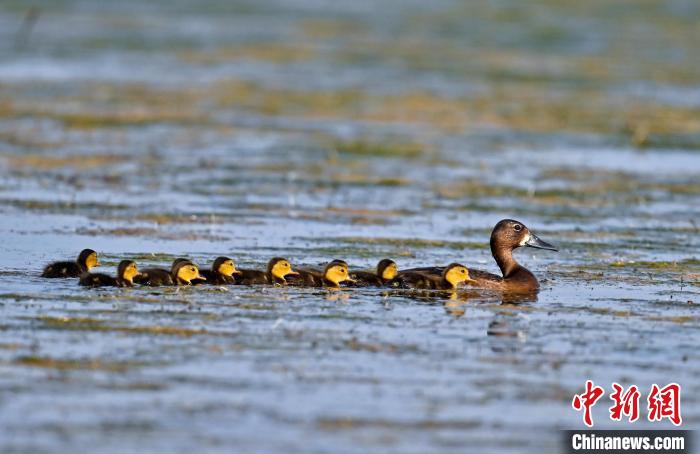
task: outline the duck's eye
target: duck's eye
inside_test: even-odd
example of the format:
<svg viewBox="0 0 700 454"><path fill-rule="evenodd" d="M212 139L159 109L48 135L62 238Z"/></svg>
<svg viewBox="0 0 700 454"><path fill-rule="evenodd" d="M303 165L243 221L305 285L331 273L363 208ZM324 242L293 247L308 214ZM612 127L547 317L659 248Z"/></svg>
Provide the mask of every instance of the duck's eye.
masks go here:
<svg viewBox="0 0 700 454"><path fill-rule="evenodd" d="M465 273L465 269L461 269L460 271L463 275Z"/></svg>
<svg viewBox="0 0 700 454"><path fill-rule="evenodd" d="M522 225L518 224L515 224L513 227L513 228L516 232L520 232L522 229Z"/></svg>

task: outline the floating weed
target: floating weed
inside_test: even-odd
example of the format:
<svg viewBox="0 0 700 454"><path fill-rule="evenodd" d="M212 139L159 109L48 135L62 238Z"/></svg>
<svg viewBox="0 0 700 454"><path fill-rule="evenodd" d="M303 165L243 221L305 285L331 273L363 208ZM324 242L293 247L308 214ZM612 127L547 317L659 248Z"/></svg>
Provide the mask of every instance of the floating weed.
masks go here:
<svg viewBox="0 0 700 454"><path fill-rule="evenodd" d="M0 349L5 350L18 350L23 348L27 346L17 343L0 343Z"/></svg>
<svg viewBox="0 0 700 454"><path fill-rule="evenodd" d="M688 271L700 269L700 260L695 258L686 259L675 261L629 261L619 260L611 263L610 266L620 268L625 267L629 267L637 269L662 270L679 271Z"/></svg>
<svg viewBox="0 0 700 454"><path fill-rule="evenodd" d="M143 366L147 364L133 361L125 362L107 362L96 359L58 359L49 357L33 356L21 356L12 362L17 365L62 370L98 370L110 372L125 372L131 368Z"/></svg>
<svg viewBox="0 0 700 454"><path fill-rule="evenodd" d="M179 57L184 61L191 64L214 64L243 59L250 60L256 60L279 63L288 63L308 60L312 58L316 55L316 50L314 46L308 45L302 45L298 43L291 45L283 43L270 42L268 43L258 43L246 45L240 45L229 47L220 47L212 50L200 51L192 51L180 52Z"/></svg>
<svg viewBox="0 0 700 454"><path fill-rule="evenodd" d="M333 144L333 149L342 154L357 156L376 157L388 157L415 158L425 155L429 150L425 145L417 143L411 143L403 142L399 143L387 141L352 140L354 141L338 141Z"/></svg>
<svg viewBox="0 0 700 454"><path fill-rule="evenodd" d="M8 162L11 167L30 167L39 170L48 170L69 167L77 170L110 166L125 161L127 157L110 154L99 154L58 156L42 154L24 154L19 156L12 155L8 157Z"/></svg>
<svg viewBox="0 0 700 454"><path fill-rule="evenodd" d="M352 430L365 428L368 429L375 429L380 428L398 430L396 429L409 430L426 430L430 429L435 430L445 429L458 430L470 430L480 426L484 423L478 420L440 420L432 419L413 421L395 420L372 418L363 418L345 417L341 418L329 417L321 417L317 419L316 423L322 430Z"/></svg>
<svg viewBox="0 0 700 454"><path fill-rule="evenodd" d="M666 321L681 324L692 322L695 322L700 320L697 316L647 316L645 319L655 321Z"/></svg>
<svg viewBox="0 0 700 454"><path fill-rule="evenodd" d="M117 326L109 325L103 321L88 318L55 317L51 316L40 316L35 319L43 323L44 327L54 329L99 332L117 332L135 334L165 335L170 336L189 337L199 335L224 336L231 335L228 333L216 332L212 332L205 329L196 329L171 326Z"/></svg>
<svg viewBox="0 0 700 454"><path fill-rule="evenodd" d="M349 244L382 245L403 248L442 248L454 250L469 249L483 249L484 244L480 242L466 242L425 239L409 238L390 238L368 237L337 237L326 239L331 242L341 242Z"/></svg>
<svg viewBox="0 0 700 454"><path fill-rule="evenodd" d="M68 201L70 200L60 201L38 200L10 199L0 201L0 205L6 205L31 210L55 212L62 212L79 210L94 211L101 211L124 210L131 207L128 205L116 203L111 204L107 203L88 202Z"/></svg>

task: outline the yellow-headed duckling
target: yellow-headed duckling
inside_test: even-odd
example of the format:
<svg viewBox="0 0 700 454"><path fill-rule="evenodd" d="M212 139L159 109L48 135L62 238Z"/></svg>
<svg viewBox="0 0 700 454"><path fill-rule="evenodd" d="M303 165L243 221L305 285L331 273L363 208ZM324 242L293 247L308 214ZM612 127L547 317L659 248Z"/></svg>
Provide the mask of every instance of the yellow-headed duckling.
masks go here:
<svg viewBox="0 0 700 454"><path fill-rule="evenodd" d="M296 276L299 274L292 269L291 263L287 259L280 257L276 257L269 260L266 271L244 269L238 270L240 272L235 276L236 284L243 285L268 284L275 285L273 284L283 285L287 284L287 276Z"/></svg>
<svg viewBox="0 0 700 454"><path fill-rule="evenodd" d="M527 269L519 264L513 257L513 250L522 246L548 250L557 251L556 247L540 239L521 222L510 219L505 219L498 222L491 233L490 242L491 253L502 272L501 276L479 270L470 270L474 282L471 287L519 293L530 293L539 290L539 283L536 277ZM445 268L439 267L427 267L407 270L399 272L399 276L406 272L420 272L434 275L440 273Z"/></svg>
<svg viewBox="0 0 700 454"><path fill-rule="evenodd" d="M236 269L234 260L223 256L217 258L213 263L211 270L200 270L200 274L206 279L205 283L215 285L235 284L235 279L234 275L238 275L242 273Z"/></svg>
<svg viewBox="0 0 700 454"><path fill-rule="evenodd" d="M191 285L193 280L206 280L206 278L200 275L198 267L192 262L186 259L176 259L173 264L170 271L160 268L148 268L141 271L139 277L134 281L140 284L150 286Z"/></svg>
<svg viewBox="0 0 700 454"><path fill-rule="evenodd" d="M76 261L64 261L52 263L45 267L41 276L45 278L62 278L79 277L84 273L88 272L93 268L99 266L99 262L96 251L90 249L83 249L80 253Z"/></svg>
<svg viewBox="0 0 700 454"><path fill-rule="evenodd" d="M353 279L349 275L348 266L346 262L341 260L333 260L327 264L323 271L312 269L298 269L299 277L290 282L290 285L312 287L328 287L335 288L339 287L341 282L347 282L354 283Z"/></svg>
<svg viewBox="0 0 700 454"><path fill-rule="evenodd" d="M442 274L438 276L433 274L414 271L415 272L403 272L398 274L388 285L398 288L429 289L440 290L453 290L460 284L466 282L474 282L470 277L469 270L463 265L456 263L452 263L443 270Z"/></svg>
<svg viewBox="0 0 700 454"><path fill-rule="evenodd" d="M136 263L130 260L122 260L117 267L117 274L115 278L106 274L98 273L85 273L80 277L79 284L83 286L94 287L112 286L115 287L129 287L133 286L133 280L140 275Z"/></svg>
<svg viewBox="0 0 700 454"><path fill-rule="evenodd" d="M358 287L375 286L383 286L388 282L395 278L398 273L397 265L393 260L387 259L383 259L377 264L376 272L364 271L352 271L350 274L350 278L355 281L353 285Z"/></svg>

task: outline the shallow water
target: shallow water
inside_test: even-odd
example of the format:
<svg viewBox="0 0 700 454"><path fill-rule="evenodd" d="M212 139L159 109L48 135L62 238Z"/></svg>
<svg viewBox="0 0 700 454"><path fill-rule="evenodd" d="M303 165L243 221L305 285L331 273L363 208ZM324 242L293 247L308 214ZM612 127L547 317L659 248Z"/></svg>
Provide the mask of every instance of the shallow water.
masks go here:
<svg viewBox="0 0 700 454"><path fill-rule="evenodd" d="M605 2L486 2L479 6L454 2L314 2L306 0L234 3L211 0L191 7L183 2L44 2L34 25L29 28L24 1L0 5L0 231L2 238L0 309L0 446L1 452L55 452L93 446L104 452L220 450L369 451L549 452L559 447L559 429L584 427L569 402L589 378L607 389L613 381L647 390L651 383L681 383L685 428L699 425L700 257L700 111L697 33L698 6L693 1L643 2L612 4ZM121 258L134 258L141 265L167 265L175 256L188 255L205 267L220 253L234 257L240 267L262 266L271 256L284 255L296 264L315 264L341 257L357 268L371 268L382 257L393 257L401 268L455 261L496 273L488 248L489 229L503 217L518 218L562 251L520 250L516 257L539 277L543 286L537 300L505 305L499 295L461 290L454 299L363 289L212 288L84 290L73 281L47 281L36 277L47 261L73 257L85 246L99 250L104 270L111 272ZM594 409L596 427L622 427L609 421L602 403ZM637 421L632 428L668 426Z"/></svg>

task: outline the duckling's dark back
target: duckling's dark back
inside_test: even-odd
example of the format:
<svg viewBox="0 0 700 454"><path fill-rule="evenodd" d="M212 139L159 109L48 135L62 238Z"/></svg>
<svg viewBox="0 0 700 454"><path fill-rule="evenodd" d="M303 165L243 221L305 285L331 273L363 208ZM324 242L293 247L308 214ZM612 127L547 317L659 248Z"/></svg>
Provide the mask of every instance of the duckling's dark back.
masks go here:
<svg viewBox="0 0 700 454"><path fill-rule="evenodd" d="M170 271L160 268L147 268L140 271L140 276L134 277L134 282L148 286L171 286L176 284Z"/></svg>
<svg viewBox="0 0 700 454"><path fill-rule="evenodd" d="M307 287L320 287L324 286L324 280L322 271L315 269L307 268L305 269L298 269L295 271L299 274L297 276L293 276L287 279L288 285L292 286Z"/></svg>
<svg viewBox="0 0 700 454"><path fill-rule="evenodd" d="M40 277L49 278L65 278L78 277L87 271L86 268L76 262L64 261L60 261L47 265L43 271Z"/></svg>
<svg viewBox="0 0 700 454"><path fill-rule="evenodd" d="M199 270L200 275L206 278L206 281L193 280L193 284L197 284L201 283L205 284L220 285L233 284L237 281L231 276L226 276L216 271L212 270L205 270Z"/></svg>
<svg viewBox="0 0 700 454"><path fill-rule="evenodd" d="M441 278L435 275L423 273L415 271L415 272L404 271L402 272L388 283L389 286L396 288L428 289L438 289L442 287L440 284Z"/></svg>
<svg viewBox="0 0 700 454"><path fill-rule="evenodd" d="M240 274L236 275L234 279L236 284L241 285L259 285L270 284L272 283L271 279L269 275L266 271L246 269L240 269Z"/></svg>
<svg viewBox="0 0 700 454"><path fill-rule="evenodd" d="M92 287L115 286L122 286L117 278L102 273L84 273L80 278L79 285L83 286Z"/></svg>
<svg viewBox="0 0 700 454"><path fill-rule="evenodd" d="M381 277L376 274L372 272L364 271L354 271L350 274L350 278L356 282L348 285L354 287L383 286L384 285L384 281Z"/></svg>

